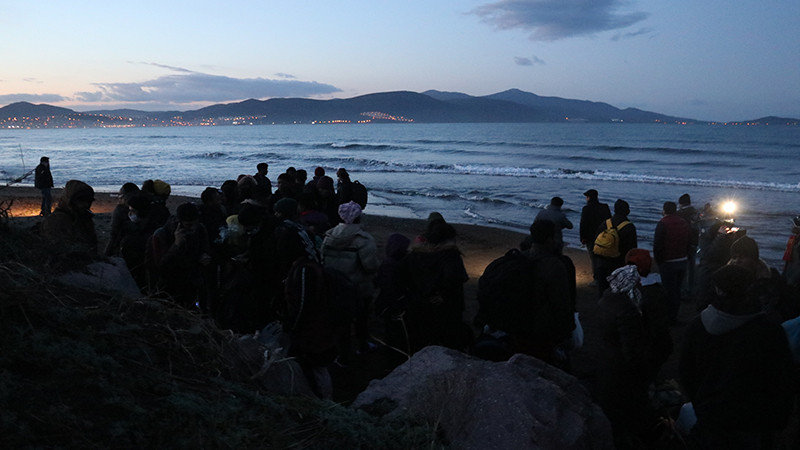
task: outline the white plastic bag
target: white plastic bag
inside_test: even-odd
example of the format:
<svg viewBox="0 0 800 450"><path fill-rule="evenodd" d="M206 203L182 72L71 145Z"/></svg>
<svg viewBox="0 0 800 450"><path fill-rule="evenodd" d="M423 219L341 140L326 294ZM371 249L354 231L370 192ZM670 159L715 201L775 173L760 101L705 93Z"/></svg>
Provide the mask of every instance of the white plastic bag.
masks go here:
<svg viewBox="0 0 800 450"><path fill-rule="evenodd" d="M682 405L677 419L675 423L675 427L681 435L688 436L691 430L694 426L697 420L691 401Z"/></svg>
<svg viewBox="0 0 800 450"><path fill-rule="evenodd" d="M574 316L575 329L572 332L572 346L573 350L576 350L582 348L584 340L584 332L581 323L579 319L579 313L575 311Z"/></svg>

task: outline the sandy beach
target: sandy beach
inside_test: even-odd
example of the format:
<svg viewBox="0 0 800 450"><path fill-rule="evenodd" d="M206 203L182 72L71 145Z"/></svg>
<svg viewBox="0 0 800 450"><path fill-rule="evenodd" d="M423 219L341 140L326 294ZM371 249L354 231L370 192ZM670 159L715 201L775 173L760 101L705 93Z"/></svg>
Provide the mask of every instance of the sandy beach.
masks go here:
<svg viewBox="0 0 800 450"><path fill-rule="evenodd" d="M458 233L458 243L470 278L465 287L465 298L467 306L464 316L465 322L471 323L477 311L476 297L478 280L487 265L513 247L517 247L526 235L508 230L472 225L453 223ZM585 333L585 346L572 354L573 373L580 378L592 378L595 368L594 360L599 339L596 325L597 293L595 288L589 286L591 279L591 269L588 255L583 249L566 247L565 252L575 264L578 290L577 306ZM9 224L15 228L30 228L43 219L38 216L40 201L40 192L35 188L11 186L0 190L0 202L13 202L9 215ZM393 233L400 233L412 239L424 230L426 221L419 219L407 219L370 215L368 205L362 222L365 229L375 237L381 258L387 237ZM116 194L96 193L92 210L95 214L95 224L101 248L105 245L110 228L110 214L118 200ZM663 367L659 378L664 380L677 378L677 356L676 351ZM173 212L179 204L189 201L199 202L199 199L171 195L167 204ZM694 314L694 306L684 302L681 306L680 323L685 324ZM682 335L682 326L671 328L677 351ZM54 208L60 196L60 189L53 189ZM532 218L536 211L531 211Z"/></svg>

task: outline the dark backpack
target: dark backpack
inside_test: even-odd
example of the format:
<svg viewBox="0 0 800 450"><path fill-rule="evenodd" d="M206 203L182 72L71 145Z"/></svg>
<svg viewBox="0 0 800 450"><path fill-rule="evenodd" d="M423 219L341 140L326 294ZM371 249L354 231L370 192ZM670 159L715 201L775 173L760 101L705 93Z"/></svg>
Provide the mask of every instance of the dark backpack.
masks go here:
<svg viewBox="0 0 800 450"><path fill-rule="evenodd" d="M491 262L486 268L478 281L478 295L479 309L474 321L475 325L481 326L488 325L495 330L501 330L511 334L527 334L531 329L530 316L524 313L531 309L531 296L533 292L533 278L534 266L533 261L517 249L511 249L503 256Z"/></svg>
<svg viewBox="0 0 800 450"><path fill-rule="evenodd" d="M352 201L358 204L363 210L366 206L368 201L368 191L366 187L357 180L352 182Z"/></svg>
<svg viewBox="0 0 800 450"><path fill-rule="evenodd" d="M301 328L320 327L327 329L338 329L353 318L356 292L354 284L345 276L336 270L324 267L321 263L311 258L303 257L297 259L292 265L284 282L284 290L286 305L285 329L290 332Z"/></svg>

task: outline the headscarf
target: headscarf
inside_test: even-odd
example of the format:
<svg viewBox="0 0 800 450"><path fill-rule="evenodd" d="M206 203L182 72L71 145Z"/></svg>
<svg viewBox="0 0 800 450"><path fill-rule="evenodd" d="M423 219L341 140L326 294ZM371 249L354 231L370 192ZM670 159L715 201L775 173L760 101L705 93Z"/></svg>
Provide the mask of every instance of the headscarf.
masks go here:
<svg viewBox="0 0 800 450"><path fill-rule="evenodd" d="M611 275L607 279L610 285L612 292L626 294L639 309L641 301L641 293L638 287L640 280L638 270L636 265L627 265L613 271Z"/></svg>
<svg viewBox="0 0 800 450"><path fill-rule="evenodd" d="M350 224L354 223L357 218L361 216L362 211L360 205L352 201L339 205L338 212L339 215L345 223Z"/></svg>

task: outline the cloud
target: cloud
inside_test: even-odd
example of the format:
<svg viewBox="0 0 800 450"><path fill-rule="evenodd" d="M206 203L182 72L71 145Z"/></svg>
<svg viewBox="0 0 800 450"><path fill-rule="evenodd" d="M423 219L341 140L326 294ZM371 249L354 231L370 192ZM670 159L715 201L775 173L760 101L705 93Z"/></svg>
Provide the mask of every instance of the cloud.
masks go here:
<svg viewBox="0 0 800 450"><path fill-rule="evenodd" d="M140 62L137 64L150 65L155 67L167 69L173 71L187 73L193 73L195 72L188 69L187 69L179 67L166 65L157 63L147 62Z"/></svg>
<svg viewBox="0 0 800 450"><path fill-rule="evenodd" d="M32 94L19 93L15 94L10 94L0 95L0 104L9 104L18 102L43 103L56 103L69 100L68 98L55 94Z"/></svg>
<svg viewBox="0 0 800 450"><path fill-rule="evenodd" d="M613 41L618 41L621 39L628 39L644 35L651 34L653 30L650 28L641 28L638 30L633 32L623 33L618 33L614 35L611 39Z"/></svg>
<svg viewBox="0 0 800 450"><path fill-rule="evenodd" d="M630 2L625 0L501 0L496 2L483 5L473 9L471 13L480 16L484 22L501 30L522 29L531 32L530 39L540 41L551 41L573 37L591 35L598 32L621 29L637 23L648 17L646 12L620 12L621 7Z"/></svg>
<svg viewBox="0 0 800 450"><path fill-rule="evenodd" d="M295 79L297 78L293 75L284 73L276 73L275 76L279 78L288 79Z"/></svg>
<svg viewBox="0 0 800 450"><path fill-rule="evenodd" d="M544 65L545 61L535 56L529 58L525 57L515 57L514 60L517 65L524 66L531 66L535 64Z"/></svg>
<svg viewBox="0 0 800 450"><path fill-rule="evenodd" d="M331 85L313 82L279 79L253 78L245 79L199 73L185 69L150 63L155 66L169 69L181 73L164 76L143 82L125 83L93 83L99 90L95 92L84 92L76 93L77 98L85 102L117 102L185 104L200 102L225 102L253 98L258 99L276 97L303 97L340 92L338 88Z"/></svg>

